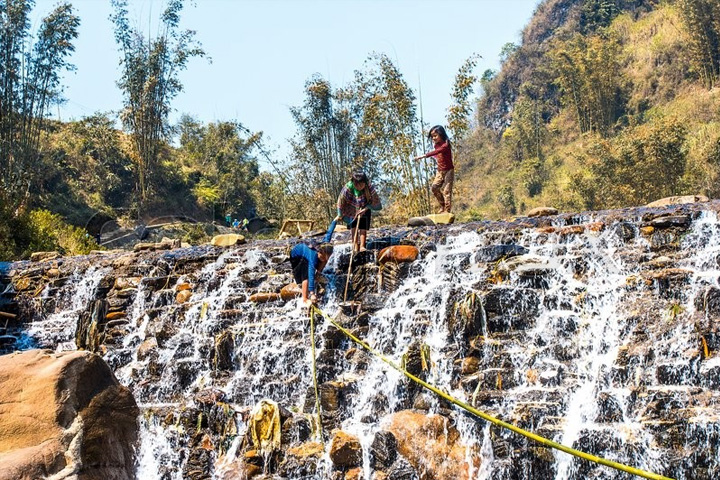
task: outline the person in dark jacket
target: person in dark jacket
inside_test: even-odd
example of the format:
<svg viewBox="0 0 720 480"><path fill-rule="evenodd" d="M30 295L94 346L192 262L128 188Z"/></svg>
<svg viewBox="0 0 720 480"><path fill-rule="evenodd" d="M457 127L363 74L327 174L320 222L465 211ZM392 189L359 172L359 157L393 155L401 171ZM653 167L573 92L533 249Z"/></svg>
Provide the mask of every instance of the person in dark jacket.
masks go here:
<svg viewBox="0 0 720 480"><path fill-rule="evenodd" d="M321 272L324 268L333 252L333 245L329 243L320 244L317 248L313 248L303 243L299 243L290 251L290 258L294 279L297 284L301 286L302 292L302 300L305 307L317 303L317 297L315 285L315 277L317 272Z"/></svg>
<svg viewBox="0 0 720 480"><path fill-rule="evenodd" d="M342 189L337 202L337 210L338 214L351 230L351 238L354 240L353 247L354 252L365 250L367 232L370 227L371 211L378 211L382 209L382 205L378 195L374 187L370 184L366 175L364 172L358 171L353 174L351 179Z"/></svg>

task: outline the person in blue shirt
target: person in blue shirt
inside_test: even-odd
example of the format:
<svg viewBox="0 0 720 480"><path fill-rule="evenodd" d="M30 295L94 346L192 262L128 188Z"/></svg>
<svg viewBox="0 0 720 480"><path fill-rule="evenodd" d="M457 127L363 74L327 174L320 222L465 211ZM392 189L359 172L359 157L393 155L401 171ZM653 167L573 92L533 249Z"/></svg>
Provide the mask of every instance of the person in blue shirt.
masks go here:
<svg viewBox="0 0 720 480"><path fill-rule="evenodd" d="M329 243L322 243L317 248L313 248L303 243L299 243L290 251L290 258L294 279L297 284L301 286L303 304L306 306L317 303L317 296L315 288L315 280L316 272L321 272L324 268L333 252L333 245Z"/></svg>

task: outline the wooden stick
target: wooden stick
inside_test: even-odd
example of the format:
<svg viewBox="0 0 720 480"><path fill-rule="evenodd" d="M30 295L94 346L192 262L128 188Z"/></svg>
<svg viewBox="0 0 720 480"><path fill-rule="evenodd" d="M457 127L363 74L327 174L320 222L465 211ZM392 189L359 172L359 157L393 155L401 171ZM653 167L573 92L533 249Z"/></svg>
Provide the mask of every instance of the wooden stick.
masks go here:
<svg viewBox="0 0 720 480"><path fill-rule="evenodd" d="M14 319L18 316L15 314L13 314L0 311L0 317L2 317L10 319Z"/></svg>
<svg viewBox="0 0 720 480"><path fill-rule="evenodd" d="M355 251L355 245L359 229L359 214L355 216L356 225L355 232L353 240L351 247L351 253L347 276L343 302L347 302L347 295L348 287L351 275L352 263Z"/></svg>

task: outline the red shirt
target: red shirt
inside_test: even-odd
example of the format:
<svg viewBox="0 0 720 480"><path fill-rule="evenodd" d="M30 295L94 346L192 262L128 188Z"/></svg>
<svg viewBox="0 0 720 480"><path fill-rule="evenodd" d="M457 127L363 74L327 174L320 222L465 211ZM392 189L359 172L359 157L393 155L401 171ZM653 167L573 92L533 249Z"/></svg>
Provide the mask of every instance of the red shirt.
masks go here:
<svg viewBox="0 0 720 480"><path fill-rule="evenodd" d="M434 144L435 150L431 151L424 155L424 158L433 156L437 160L438 170L441 171L446 171L454 169L452 158L452 153L449 141L444 142L439 142Z"/></svg>

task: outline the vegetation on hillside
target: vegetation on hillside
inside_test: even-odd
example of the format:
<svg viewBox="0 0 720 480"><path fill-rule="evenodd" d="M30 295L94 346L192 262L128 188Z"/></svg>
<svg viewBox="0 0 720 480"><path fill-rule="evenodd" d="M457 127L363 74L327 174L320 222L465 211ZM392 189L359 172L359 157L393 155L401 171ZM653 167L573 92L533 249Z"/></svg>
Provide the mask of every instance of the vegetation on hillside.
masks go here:
<svg viewBox="0 0 720 480"><path fill-rule="evenodd" d="M118 112L98 113L79 121L63 123L46 120L48 108L60 98L59 73L73 66L68 63L80 20L69 3L58 6L32 36L28 17L35 3L31 0L0 0L0 184L0 259L26 257L34 249L59 249L71 255L89 250L100 218L144 222L170 215L211 222L257 215L277 219L302 217L325 222L334 216L334 199L354 168L364 168L381 193L386 207L378 221L391 223L429 212L433 203L427 187L433 172L433 162L413 162L413 157L429 148L418 97L392 61L383 53L372 53L346 85L334 85L317 74L304 84L305 102L290 109L298 130L291 140L291 158L280 159L263 144L263 132L250 132L236 119L205 124L185 114L176 126L167 121L174 97L182 88L180 74L194 57L206 56L193 31L178 30L184 0L169 1L161 17L158 37L148 38L128 25L126 0L112 0L115 12L107 28L114 28L123 70L117 84L125 98ZM474 72L480 56L473 55L458 69L445 123L452 136L456 165L455 209L461 220L508 217L545 203L566 210L600 209L642 204L667 195L702 194L716 198L720 193L720 4L715 0L544 0L539 4L519 43L502 47L500 71Z"/></svg>

